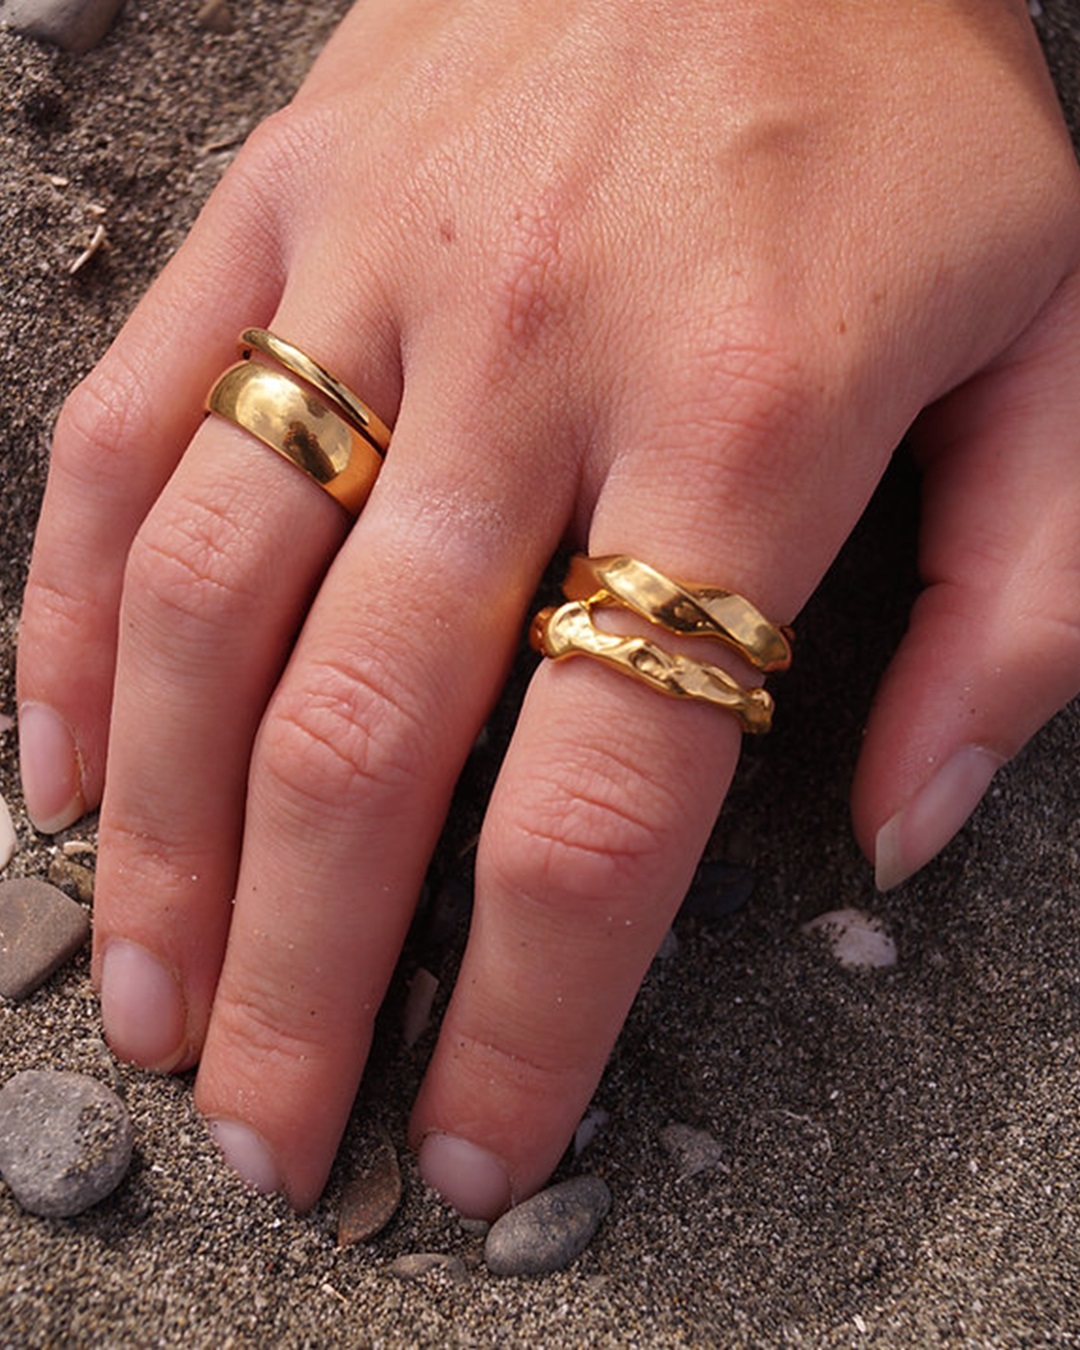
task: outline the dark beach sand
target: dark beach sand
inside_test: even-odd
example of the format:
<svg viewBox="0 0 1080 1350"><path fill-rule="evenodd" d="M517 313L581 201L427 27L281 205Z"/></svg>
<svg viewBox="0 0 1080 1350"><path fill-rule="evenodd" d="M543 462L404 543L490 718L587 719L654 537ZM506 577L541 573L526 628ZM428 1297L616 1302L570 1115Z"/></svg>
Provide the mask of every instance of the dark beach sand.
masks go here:
<svg viewBox="0 0 1080 1350"><path fill-rule="evenodd" d="M377 1127L400 1143L432 1034L407 1051L390 1008L343 1153L322 1203L306 1217L248 1193L219 1163L191 1106L190 1084L112 1066L102 1043L84 956L21 1006L0 1005L0 1079L29 1066L79 1069L121 1084L138 1128L137 1158L122 1190L95 1210L68 1223L27 1217L0 1186L0 1345L238 1345L1059 1346L1080 1343L1080 918L1080 825L1077 820L1080 708L1068 708L1003 772L970 825L923 877L882 899L848 830L846 792L874 678L899 635L913 587L911 474L901 457L854 541L801 621L797 668L779 687L781 714L769 743L752 746L711 850L754 869L752 901L729 919L680 921L676 953L653 969L595 1099L610 1121L572 1171L588 1168L608 1179L615 1208L592 1246L570 1271L541 1280L495 1280L478 1261L478 1244L418 1182L407 1155L408 1197L395 1223L373 1243L340 1251L334 1241L342 1185ZM194 26L195 3L132 2L110 41L78 61L0 33L0 476L0 712L14 712L13 653L20 592L44 474L48 431L65 390L90 367L146 284L178 243L237 142L293 89L345 1L253 0L233 37L213 37ZM848 904L869 908L889 924L900 947L896 969L864 975L841 970L798 930L806 918ZM1072 0L1045 0L1042 24L1064 102L1080 107L1080 26ZM22 847L7 875L44 875L51 851L21 815L13 731L0 735L0 789L14 811ZM722 1145L723 1166L684 1179L659 1145L658 1132L673 1120L710 1131ZM386 1270L395 1255L424 1249L464 1256L469 1278L405 1284ZM67 271L102 222L109 246L74 278ZM465 836L477 809L476 792L463 794L456 827ZM452 942L441 955L444 995L457 951Z"/></svg>

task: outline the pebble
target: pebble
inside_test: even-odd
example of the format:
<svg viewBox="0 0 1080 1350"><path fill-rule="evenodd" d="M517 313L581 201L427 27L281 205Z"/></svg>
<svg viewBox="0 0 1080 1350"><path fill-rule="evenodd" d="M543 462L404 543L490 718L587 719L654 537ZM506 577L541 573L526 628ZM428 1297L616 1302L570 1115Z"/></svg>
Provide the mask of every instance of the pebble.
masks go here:
<svg viewBox="0 0 1080 1350"><path fill-rule="evenodd" d="M855 908L846 908L824 913L801 926L804 933L821 933L826 940L835 958L844 966L856 968L877 968L894 966L898 960L896 944L879 919Z"/></svg>
<svg viewBox="0 0 1080 1350"><path fill-rule="evenodd" d="M388 1224L400 1205L403 1193L402 1177L396 1152L388 1138L376 1140L366 1164L346 1185L339 1215L337 1242L343 1248L372 1238Z"/></svg>
<svg viewBox="0 0 1080 1350"><path fill-rule="evenodd" d="M465 1264L459 1257L443 1253L433 1252L408 1253L398 1257L389 1266L390 1273L399 1278L417 1281L422 1280L434 1273L440 1273L449 1279L457 1281L467 1279L468 1273Z"/></svg>
<svg viewBox="0 0 1080 1350"><path fill-rule="evenodd" d="M201 27L218 35L227 36L235 31L236 25L229 0L206 0L196 15L196 23Z"/></svg>
<svg viewBox="0 0 1080 1350"><path fill-rule="evenodd" d="M662 1147L678 1167L680 1179L686 1179L708 1170L720 1169L727 1170L723 1160L723 1148L717 1139L706 1131L678 1123L671 1123L659 1131L659 1140Z"/></svg>
<svg viewBox="0 0 1080 1350"><path fill-rule="evenodd" d="M10 811L4 798L0 795L0 872L6 867L14 855L17 845L17 838Z"/></svg>
<svg viewBox="0 0 1080 1350"><path fill-rule="evenodd" d="M53 857L48 867L48 881L83 904L89 905L93 903L95 874L93 869L67 855L61 854Z"/></svg>
<svg viewBox="0 0 1080 1350"><path fill-rule="evenodd" d="M77 54L86 53L106 36L125 0L0 0L0 22L8 24L18 33L50 43Z"/></svg>
<svg viewBox="0 0 1080 1350"><path fill-rule="evenodd" d="M723 919L743 909L752 897L756 876L750 867L725 860L713 860L700 863L679 909L678 918L692 917L712 921Z"/></svg>
<svg viewBox="0 0 1080 1350"><path fill-rule="evenodd" d="M541 1275L563 1269L585 1249L611 1207L611 1192L599 1177L585 1175L557 1184L539 1193L507 1212L492 1225L485 1242L484 1257L489 1270L496 1275Z"/></svg>
<svg viewBox="0 0 1080 1350"><path fill-rule="evenodd" d="M0 1091L0 1172L22 1208L43 1217L70 1217L82 1212L111 1194L128 1170L133 1147L133 1128L126 1108L118 1096L95 1078L76 1073L47 1070L27 1070L12 1077Z"/></svg>
<svg viewBox="0 0 1080 1350"><path fill-rule="evenodd" d="M85 910L56 887L37 879L23 878L0 883L0 995L16 1001L26 998L89 940L90 923Z"/></svg>

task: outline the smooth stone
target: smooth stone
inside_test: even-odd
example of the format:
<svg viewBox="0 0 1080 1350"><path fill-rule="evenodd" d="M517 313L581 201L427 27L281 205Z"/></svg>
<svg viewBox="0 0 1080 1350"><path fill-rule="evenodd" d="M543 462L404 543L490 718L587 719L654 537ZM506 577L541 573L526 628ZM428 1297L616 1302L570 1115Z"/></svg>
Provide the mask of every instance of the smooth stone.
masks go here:
<svg viewBox="0 0 1080 1350"><path fill-rule="evenodd" d="M67 855L61 854L54 857L50 862L48 870L48 880L71 897L86 905L93 904L95 874L93 869Z"/></svg>
<svg viewBox="0 0 1080 1350"><path fill-rule="evenodd" d="M662 1128L659 1133L660 1145L678 1167L680 1179L686 1179L708 1170L720 1169L727 1170L723 1160L723 1148L717 1139L706 1131L680 1123L672 1123Z"/></svg>
<svg viewBox="0 0 1080 1350"><path fill-rule="evenodd" d="M459 1257L443 1253L433 1252L408 1253L398 1257L389 1265L389 1272L399 1278L416 1281L423 1280L433 1274L440 1274L449 1279L457 1281L467 1278L468 1273L465 1264Z"/></svg>
<svg viewBox="0 0 1080 1350"><path fill-rule="evenodd" d="M56 45L75 54L84 53L94 47L105 37L123 6L125 0L0 0L0 23L8 23L16 32Z"/></svg>
<svg viewBox="0 0 1080 1350"><path fill-rule="evenodd" d="M804 924L801 931L808 934L819 933L824 937L836 959L844 966L856 968L877 968L894 966L898 960L896 944L880 920L858 909L846 908L825 913Z"/></svg>
<svg viewBox="0 0 1080 1350"><path fill-rule="evenodd" d="M31 1070L14 1075L0 1091L0 1173L23 1209L44 1217L69 1217L80 1213L107 1197L123 1179L130 1163L134 1137L130 1117L121 1099L97 1079L74 1072Z"/></svg>
<svg viewBox="0 0 1080 1350"><path fill-rule="evenodd" d="M399 1207L403 1194L403 1182L395 1149L388 1139L383 1138L375 1143L364 1167L350 1179L345 1188L339 1217L337 1238L338 1246L344 1248L373 1237L387 1225Z"/></svg>
<svg viewBox="0 0 1080 1350"><path fill-rule="evenodd" d="M4 798L0 795L0 872L6 867L13 857L17 847L17 838L10 811Z"/></svg>
<svg viewBox="0 0 1080 1350"><path fill-rule="evenodd" d="M196 23L201 27L218 35L227 36L235 31L236 26L229 0L206 0L196 15Z"/></svg>
<svg viewBox="0 0 1080 1350"><path fill-rule="evenodd" d="M90 938L90 923L85 910L56 887L37 879L23 878L0 883L0 995L16 1001L27 997L78 951Z"/></svg>
<svg viewBox="0 0 1080 1350"><path fill-rule="evenodd" d="M542 1275L563 1269L585 1249L611 1207L611 1192L601 1178L593 1176L580 1176L553 1186L535 1195L509 1211L493 1224L485 1243L484 1257L489 1270L496 1275Z"/></svg>

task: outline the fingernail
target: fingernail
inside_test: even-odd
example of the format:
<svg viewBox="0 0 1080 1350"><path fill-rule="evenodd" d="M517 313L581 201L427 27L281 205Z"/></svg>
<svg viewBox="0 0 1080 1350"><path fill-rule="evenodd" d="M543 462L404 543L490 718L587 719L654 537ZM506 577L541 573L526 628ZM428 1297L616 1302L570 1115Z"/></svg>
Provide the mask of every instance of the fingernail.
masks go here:
<svg viewBox="0 0 1080 1350"><path fill-rule="evenodd" d="M149 1068L167 1071L178 1061L185 1047L185 1005L180 989L172 973L144 948L127 940L113 939L104 952L101 980L101 1009L106 1038L118 1057Z"/></svg>
<svg viewBox="0 0 1080 1350"><path fill-rule="evenodd" d="M244 1123L223 1118L207 1120L208 1129L228 1165L251 1187L262 1194L273 1194L283 1190L278 1169L269 1148L256 1131Z"/></svg>
<svg viewBox="0 0 1080 1350"><path fill-rule="evenodd" d="M493 1219L510 1207L512 1196L510 1183L505 1167L497 1158L486 1150L468 1141L444 1133L433 1132L424 1139L419 1152L419 1169L426 1183L465 1218Z"/></svg>
<svg viewBox="0 0 1080 1350"><path fill-rule="evenodd" d="M19 740L22 785L27 811L35 827L43 833L55 833L76 821L85 811L78 751L71 730L53 709L44 704L31 703L21 706L19 713Z"/></svg>
<svg viewBox="0 0 1080 1350"><path fill-rule="evenodd" d="M994 774L1005 761L1003 757L983 747L969 746L956 752L905 807L901 809L880 828L875 841L875 882L879 890L886 891L900 884L938 854L965 823L984 795Z"/></svg>

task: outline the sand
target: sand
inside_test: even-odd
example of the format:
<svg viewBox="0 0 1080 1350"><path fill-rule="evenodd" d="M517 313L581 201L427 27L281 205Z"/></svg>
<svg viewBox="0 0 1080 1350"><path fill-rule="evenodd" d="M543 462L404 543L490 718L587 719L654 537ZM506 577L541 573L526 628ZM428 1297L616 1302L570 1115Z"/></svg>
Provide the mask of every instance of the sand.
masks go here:
<svg viewBox="0 0 1080 1350"><path fill-rule="evenodd" d="M29 1218L0 1186L0 1345L653 1346L1057 1346L1080 1343L1080 986L1078 937L1080 707L1065 709L1001 775L971 823L924 876L880 898L848 829L846 791L874 682L901 630L913 586L913 473L901 454L860 530L801 620L797 669L782 683L776 733L748 754L711 851L753 867L753 899L729 919L680 921L675 952L651 972L595 1099L609 1120L586 1153L561 1171L594 1170L610 1183L615 1207L592 1246L568 1272L538 1280L494 1279L479 1262L479 1244L420 1183L401 1141L433 1033L408 1050L399 1036L399 980L341 1157L320 1206L304 1217L246 1191L219 1162L192 1107L189 1078L161 1079L109 1061L83 957L20 1006L0 1005L0 1077L31 1066L79 1069L120 1085L135 1119L138 1141L132 1173L114 1198L71 1222ZM0 476L0 712L14 712L13 651L20 592L44 475L48 429L66 389L93 364L127 311L177 243L241 138L294 88L345 1L252 0L230 38L194 26L195 4L132 3L109 42L77 61L0 33ZM392 1227L371 1243L339 1251L334 1240L342 1186L378 1127L402 1146L408 1196ZM889 925L900 954L892 970L844 971L799 929L805 919L842 905L867 908ZM1071 0L1044 0L1042 26L1075 131L1080 95L1080 26ZM35 836L21 810L12 731L0 734L0 790L12 806L22 847L8 874L43 875L52 842ZM707 1130L720 1146L717 1166L683 1178L658 1138L670 1122ZM468 1278L406 1283L387 1273L395 1255L426 1249L462 1255ZM68 270L102 224L108 246L73 277ZM443 953L443 998L460 942ZM463 794L458 819L476 816L476 792ZM92 823L64 837L92 838Z"/></svg>

